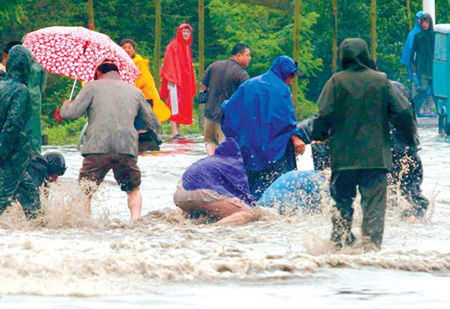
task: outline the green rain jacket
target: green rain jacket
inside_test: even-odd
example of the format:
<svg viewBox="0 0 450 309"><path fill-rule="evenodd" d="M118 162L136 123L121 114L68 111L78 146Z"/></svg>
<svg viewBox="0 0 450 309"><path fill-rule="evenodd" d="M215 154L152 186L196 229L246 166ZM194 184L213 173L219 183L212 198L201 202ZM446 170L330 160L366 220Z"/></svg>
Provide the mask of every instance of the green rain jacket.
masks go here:
<svg viewBox="0 0 450 309"><path fill-rule="evenodd" d="M42 94L45 88L47 77L46 73L40 64L34 61L33 63L28 81L28 87L30 95L31 105L32 111L30 119L30 123L32 138L32 147L34 151L40 153L41 151L42 137L41 120L42 98Z"/></svg>
<svg viewBox="0 0 450 309"><path fill-rule="evenodd" d="M333 171L339 171L363 169L391 169L392 161L389 128L390 121L399 132L403 132L406 143L411 146L416 145L416 136L417 128L408 102L396 93L392 85L385 74L369 69L369 55L366 43L360 39L345 39L340 46L340 59L343 71L335 74L330 78L323 89L318 101L319 111L313 122L312 139L317 140L329 139L331 167Z"/></svg>
<svg viewBox="0 0 450 309"><path fill-rule="evenodd" d="M7 73L4 79L0 83L0 166L6 162L22 165L24 169L29 165L31 158L31 148L29 118L31 113L30 96L26 85L27 83L33 61L32 54L24 47L19 45L12 48L9 54L9 58L7 64Z"/></svg>

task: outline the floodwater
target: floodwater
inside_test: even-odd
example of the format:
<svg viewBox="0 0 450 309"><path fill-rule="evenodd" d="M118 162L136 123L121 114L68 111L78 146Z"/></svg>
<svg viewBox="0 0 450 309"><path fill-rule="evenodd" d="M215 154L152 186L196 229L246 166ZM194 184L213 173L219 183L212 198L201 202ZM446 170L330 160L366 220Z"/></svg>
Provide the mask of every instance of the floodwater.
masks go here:
<svg viewBox="0 0 450 309"><path fill-rule="evenodd" d="M76 149L47 147L43 151L56 150L63 152L70 167L66 173L43 200L47 223L40 225L26 222L19 207L14 207L0 218L0 308L19 308L31 306L35 308L136 308L144 307L163 308L225 308L262 307L297 308L303 305L329 305L335 308L362 307L380 308L395 306L401 308L447 308L450 303L450 208L450 141L437 136L437 128L421 127L422 157L425 173L423 191L432 204L424 220L410 221L400 220L400 213L407 205L401 202L388 208L383 248L377 252L369 250L359 241L354 248L337 251L329 244L331 200L324 201L322 214L309 215L300 213L290 216L280 216L275 209L257 209L258 221L239 227L216 227L186 220L172 202L172 195L183 171L191 164L206 155L201 137L193 137L191 141L163 143L161 152L138 157L142 173L143 219L130 223L125 194L120 191L110 173L92 200L92 216L87 215L83 207L85 199L76 181L82 158ZM361 211L357 205L353 231L360 238ZM300 161L301 169L309 169L313 165L307 153Z"/></svg>

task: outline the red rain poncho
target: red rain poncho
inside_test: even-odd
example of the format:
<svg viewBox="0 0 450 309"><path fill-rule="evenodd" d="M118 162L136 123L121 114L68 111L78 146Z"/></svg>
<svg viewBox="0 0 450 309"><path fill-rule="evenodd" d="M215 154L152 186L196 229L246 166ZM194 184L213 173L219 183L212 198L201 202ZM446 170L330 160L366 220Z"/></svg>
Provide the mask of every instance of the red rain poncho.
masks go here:
<svg viewBox="0 0 450 309"><path fill-rule="evenodd" d="M183 29L188 28L192 33L192 28L187 24L181 24L178 28L176 38L170 42L166 49L164 60L161 70L162 83L161 88L160 97L167 99L167 103L171 108L170 96L168 88L168 84L169 82L177 85L178 105L179 113L171 116L170 120L171 120L179 124L188 125L192 124L193 114L193 98L197 92L195 76L193 65L193 60L191 48L192 40L192 34L188 41L184 40L182 33Z"/></svg>

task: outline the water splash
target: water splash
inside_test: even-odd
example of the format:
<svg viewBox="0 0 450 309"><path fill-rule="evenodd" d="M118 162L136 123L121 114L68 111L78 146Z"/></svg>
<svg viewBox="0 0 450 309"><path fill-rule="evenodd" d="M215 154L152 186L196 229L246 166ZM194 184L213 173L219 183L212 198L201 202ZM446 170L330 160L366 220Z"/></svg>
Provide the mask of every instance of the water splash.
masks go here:
<svg viewBox="0 0 450 309"><path fill-rule="evenodd" d="M173 206L172 197L176 182L185 168L204 155L204 144L189 145L190 150L184 153L176 153L178 145L169 145L175 154L168 153L164 156L148 156L138 159L143 173L142 191L144 202L144 216L133 223L128 220L129 212L126 206L126 196L117 186L110 175L99 188L92 199L92 214L88 215L83 207L86 197L76 181L81 160L78 154L73 154L69 161L68 180L51 186L51 193L43 201L45 224L34 224L25 220L20 205L13 205L0 219L0 283L3 295L63 295L67 296L130 295L149 293L159 286L181 283L212 284L229 283L234 291L239 290L239 284L252 283L271 284L279 280L285 285L294 280L318 279L309 282L312 289L322 286L324 280L333 284L336 278L347 277L351 270L379 272L384 269L391 270L396 277L420 281L420 286L426 285L422 277L406 276L403 271L411 273L422 272L444 275L450 272L450 210L447 206L450 198L446 193L450 184L444 176L448 165L443 156L448 153L447 146L439 148L432 134L423 141L424 152L422 156L425 169L425 190L430 198L431 206L425 219L412 222L401 220L400 213L406 206L401 198L387 209L384 241L382 251L371 251L361 238L362 213L358 196L354 204L355 210L353 230L358 240L354 247L337 251L330 242L332 200L328 197L322 201L320 214L308 214L300 211L283 217L276 209L256 208L257 221L240 227L221 227L188 220ZM354 275L351 280L356 285L368 279L362 275ZM380 279L378 287L389 285L388 279Z"/></svg>

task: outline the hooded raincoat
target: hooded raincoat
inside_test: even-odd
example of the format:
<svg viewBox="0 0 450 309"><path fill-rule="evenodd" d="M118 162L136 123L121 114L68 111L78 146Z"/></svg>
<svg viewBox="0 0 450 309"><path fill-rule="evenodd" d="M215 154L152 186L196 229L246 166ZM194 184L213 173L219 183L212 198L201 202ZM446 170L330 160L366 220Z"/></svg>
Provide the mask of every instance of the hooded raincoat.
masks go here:
<svg viewBox="0 0 450 309"><path fill-rule="evenodd" d="M340 59L343 71L335 74L328 80L318 100L319 112L313 123L312 140L324 140L330 137L330 150L331 170L336 171L367 169L390 169L392 164L389 121L402 133L406 143L411 146L416 145L416 126L410 106L406 99L398 95L385 74L369 69L369 55L366 43L360 39L345 39L340 47Z"/></svg>
<svg viewBox="0 0 450 309"><path fill-rule="evenodd" d="M152 108L155 115L161 123L162 122L167 121L171 116L170 110L161 100L155 84L154 79L149 70L149 60L143 58L139 55L135 54L133 61L139 70L140 74L135 82L135 86L141 90L147 100L152 100Z"/></svg>
<svg viewBox="0 0 450 309"><path fill-rule="evenodd" d="M356 240L351 231L354 210L352 205L358 189L361 195L361 206L363 210L362 235L369 238L374 245L380 248L383 240L387 182L386 172L392 165L389 121L402 133L407 144L413 147L416 143L415 138L416 126L410 106L406 99L398 95L386 75L369 68L369 55L366 43L360 39L345 39L340 46L340 60L343 71L333 75L325 86L319 98L319 115L313 120L312 140L323 140L329 137L331 169L330 191L337 210L332 217L333 228L330 239L339 247L351 244Z"/></svg>
<svg viewBox="0 0 450 309"><path fill-rule="evenodd" d="M432 80L433 72L433 63L434 53L435 35L433 29L433 21L431 15L427 13L424 13L422 19L423 20L427 20L429 23L429 27L427 31L422 31L417 33L414 37L414 43L413 41L410 57L411 72L416 75L421 79Z"/></svg>
<svg viewBox="0 0 450 309"><path fill-rule="evenodd" d="M162 81L160 94L161 98L165 98L172 109L168 84L175 84L177 88L178 106L178 114L172 114L171 120L179 124L188 125L192 124L193 116L193 98L197 92L195 74L193 66L193 60L191 46L193 41L192 34L187 42L183 37L182 30L186 28L192 31L191 25L186 24L181 24L178 28L176 38L170 42L166 49L164 60L161 70Z"/></svg>
<svg viewBox="0 0 450 309"><path fill-rule="evenodd" d="M34 211L40 207L38 190L26 170L31 161L31 135L29 121L31 112L30 95L26 85L29 77L33 59L31 54L24 46L18 45L10 49L7 65L7 73L5 79L0 82L0 197L0 215L8 205L9 207L12 198L17 194L22 195L22 205L28 217L33 216Z"/></svg>
<svg viewBox="0 0 450 309"><path fill-rule="evenodd" d="M236 197L244 201L250 205L253 201L253 197L250 192L248 181L241 153L237 144L232 138L228 138L220 144L213 155L200 160L189 167L183 175L182 180L182 185L184 189L189 191L196 190L211 190L230 197Z"/></svg>
<svg viewBox="0 0 450 309"><path fill-rule="evenodd" d="M302 134L297 128L294 108L289 87L284 81L298 69L296 64L289 56L278 56L267 73L248 80L241 85L229 100L222 102L223 116L221 126L226 137L231 137L236 140L240 147L249 179L250 187L256 198L260 197L266 188L282 174L296 168L295 161L295 155L291 139L294 134L302 138Z"/></svg>
<svg viewBox="0 0 450 309"><path fill-rule="evenodd" d="M410 57L415 35L423 30L419 22L419 19L423 17L423 11L419 11L416 15L416 19L414 27L410 32L405 43L400 61L400 63L407 67L408 77L412 78L411 72L411 68Z"/></svg>
<svg viewBox="0 0 450 309"><path fill-rule="evenodd" d="M30 119L30 123L32 138L32 149L36 152L41 153L42 137L41 118L42 102L43 92L44 92L47 79L47 74L41 65L34 60L31 70L28 82L28 88L30 96L32 111Z"/></svg>
<svg viewBox="0 0 450 309"><path fill-rule="evenodd" d="M291 136L295 134L302 138L301 133L296 127L296 121L294 108L289 87L284 81L298 69L295 63L289 56L281 56L276 58L269 70L264 74L248 80L241 85L229 100L222 102L223 115L222 122L222 130L226 136L234 138L240 146L245 166L248 171L260 171L268 165L281 159L285 154Z"/></svg>

